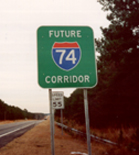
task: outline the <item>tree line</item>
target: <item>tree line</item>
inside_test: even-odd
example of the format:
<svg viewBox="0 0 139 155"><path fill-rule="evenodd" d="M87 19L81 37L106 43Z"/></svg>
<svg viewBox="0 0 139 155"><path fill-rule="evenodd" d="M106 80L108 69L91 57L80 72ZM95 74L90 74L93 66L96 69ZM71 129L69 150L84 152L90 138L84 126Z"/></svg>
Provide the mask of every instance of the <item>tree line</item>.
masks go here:
<svg viewBox="0 0 139 155"><path fill-rule="evenodd" d="M115 126L119 126L124 125L128 126L132 125L139 126L139 79L139 20L137 20L139 16L139 1L133 0L100 0L98 1L102 6L103 11L109 11L107 18L110 22L109 26L104 28L101 26L102 36L103 37L95 39L96 51L101 54L97 59L98 83L96 87L88 90L88 98L89 106L90 122L91 126L100 127ZM63 110L64 116L68 119L73 119L77 122L81 124L85 124L84 110L84 106L83 89L76 89L69 98L64 98L65 104L65 109ZM57 109L56 116L60 116L60 113Z"/></svg>
<svg viewBox="0 0 139 155"><path fill-rule="evenodd" d="M45 114L41 113L33 113L29 112L25 109L23 110L18 107L7 105L9 104L4 103L4 101L0 100L0 120L11 120L26 119L43 119L45 116Z"/></svg>

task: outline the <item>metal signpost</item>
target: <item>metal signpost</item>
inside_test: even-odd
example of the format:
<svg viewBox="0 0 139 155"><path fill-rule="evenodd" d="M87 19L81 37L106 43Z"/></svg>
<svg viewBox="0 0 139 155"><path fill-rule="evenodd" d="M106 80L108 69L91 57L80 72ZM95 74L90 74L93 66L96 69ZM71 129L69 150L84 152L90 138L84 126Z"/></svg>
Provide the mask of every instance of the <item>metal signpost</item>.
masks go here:
<svg viewBox="0 0 139 155"><path fill-rule="evenodd" d="M63 111L61 108L61 124L63 124ZM62 133L61 133L63 136L63 125L62 125L61 129L62 127Z"/></svg>
<svg viewBox="0 0 139 155"><path fill-rule="evenodd" d="M53 90L49 89L49 93L50 105L50 121L51 135L51 149L52 155L55 155L55 151L54 142L54 115L51 113L53 113L52 109L53 111L52 106L52 91Z"/></svg>
<svg viewBox="0 0 139 155"><path fill-rule="evenodd" d="M93 32L91 28L87 26L43 26L37 29L37 34L38 66L38 82L41 87L50 89L55 88L90 88L95 86L97 82L96 65L95 57L94 40ZM85 106L86 124L87 137L88 149L89 155L91 155L90 135L89 122L88 106L87 95L87 89L84 89L84 102ZM52 143L52 150L54 150L54 139L51 135ZM52 105L50 105L50 112L52 115L51 111ZM52 104L51 97L50 99L50 104ZM54 155L54 151L51 152ZM52 118L50 116L51 120L52 122Z"/></svg>

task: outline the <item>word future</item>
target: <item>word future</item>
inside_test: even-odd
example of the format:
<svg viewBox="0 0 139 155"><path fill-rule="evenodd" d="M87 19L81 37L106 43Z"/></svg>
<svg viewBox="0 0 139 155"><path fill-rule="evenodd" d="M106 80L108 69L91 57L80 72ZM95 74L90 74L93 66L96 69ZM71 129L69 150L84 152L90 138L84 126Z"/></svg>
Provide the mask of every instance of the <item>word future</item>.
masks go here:
<svg viewBox="0 0 139 155"><path fill-rule="evenodd" d="M69 31L63 30L56 30L58 31L54 30L50 30L49 32L49 36L50 38L53 37L60 38L58 37L63 37L70 38L68 37L75 38L81 38L82 37L81 32L81 30L76 30L78 31L72 30L67 30Z"/></svg>

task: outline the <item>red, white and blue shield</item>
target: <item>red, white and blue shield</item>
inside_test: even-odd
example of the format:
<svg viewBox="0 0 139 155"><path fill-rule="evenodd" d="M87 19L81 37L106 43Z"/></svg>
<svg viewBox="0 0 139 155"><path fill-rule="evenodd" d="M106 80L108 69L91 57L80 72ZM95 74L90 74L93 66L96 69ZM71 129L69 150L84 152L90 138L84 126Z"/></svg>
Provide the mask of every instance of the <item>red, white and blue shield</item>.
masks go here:
<svg viewBox="0 0 139 155"><path fill-rule="evenodd" d="M81 58L81 50L77 42L63 42L61 43L55 42L52 48L52 56L54 61L57 66L64 70L68 71L72 69L77 66L77 65L79 62Z"/></svg>

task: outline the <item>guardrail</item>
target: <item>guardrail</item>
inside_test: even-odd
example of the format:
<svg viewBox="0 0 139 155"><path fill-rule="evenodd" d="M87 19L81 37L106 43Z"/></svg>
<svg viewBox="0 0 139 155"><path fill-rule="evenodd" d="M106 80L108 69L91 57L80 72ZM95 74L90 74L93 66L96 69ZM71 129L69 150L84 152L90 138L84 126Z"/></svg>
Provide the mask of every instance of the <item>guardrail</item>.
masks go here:
<svg viewBox="0 0 139 155"><path fill-rule="evenodd" d="M105 143L109 144L117 146L118 146L120 145L107 139L104 139L99 137L92 134L90 136L92 137L90 138L98 142L104 143L107 144ZM76 130L78 129L71 128L63 124L56 122L55 122L57 125L66 129L69 130L76 132L76 133L81 135L82 136L86 136L86 133Z"/></svg>

